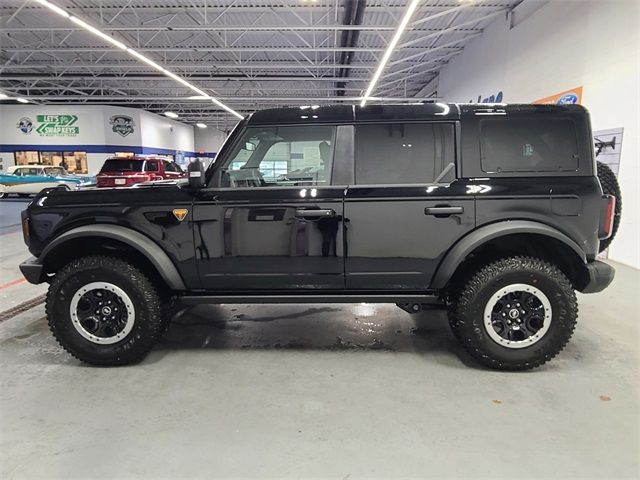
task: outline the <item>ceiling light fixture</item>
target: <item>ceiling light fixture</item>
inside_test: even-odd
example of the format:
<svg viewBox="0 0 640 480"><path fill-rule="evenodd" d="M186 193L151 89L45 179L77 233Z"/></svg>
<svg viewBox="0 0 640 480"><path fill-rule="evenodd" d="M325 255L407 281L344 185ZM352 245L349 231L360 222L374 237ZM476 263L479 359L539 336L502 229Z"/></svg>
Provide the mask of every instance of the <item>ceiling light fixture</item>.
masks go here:
<svg viewBox="0 0 640 480"><path fill-rule="evenodd" d="M45 0L34 0L38 3L48 8L58 14L66 18L70 18L70 14L63 9Z"/></svg>
<svg viewBox="0 0 640 480"><path fill-rule="evenodd" d="M16 100L20 103L26 104L30 101L24 98L16 98Z"/></svg>
<svg viewBox="0 0 640 480"><path fill-rule="evenodd" d="M123 50L127 50L127 46L118 41L101 31L91 25L76 17L71 16L70 20L78 25L109 43Z"/></svg>
<svg viewBox="0 0 640 480"><path fill-rule="evenodd" d="M196 127L200 128L201 129L206 129L207 127L207 125L203 123L199 122L200 123L196 123Z"/></svg>
<svg viewBox="0 0 640 480"><path fill-rule="evenodd" d="M170 118L175 119L179 117L179 115L171 111L166 111L165 110L164 115Z"/></svg>
<svg viewBox="0 0 640 480"><path fill-rule="evenodd" d="M9 96L5 94L0 92L0 99L8 99L9 97Z"/></svg>
<svg viewBox="0 0 640 480"><path fill-rule="evenodd" d="M380 77L396 46L397 45L420 1L421 0L411 0L403 18L394 36L389 44L371 81L361 101L360 106L364 107Z"/></svg>
<svg viewBox="0 0 640 480"><path fill-rule="evenodd" d="M183 78L168 70L139 52L129 47L98 29L78 18L69 14L67 11L46 0L33 0L41 5L46 7L58 14L67 18L81 27L120 49L124 50L137 59L150 66L183 85L198 94L198 98L206 100L210 100L219 107L241 119L245 118L240 113L234 110L215 98L210 96L200 89Z"/></svg>

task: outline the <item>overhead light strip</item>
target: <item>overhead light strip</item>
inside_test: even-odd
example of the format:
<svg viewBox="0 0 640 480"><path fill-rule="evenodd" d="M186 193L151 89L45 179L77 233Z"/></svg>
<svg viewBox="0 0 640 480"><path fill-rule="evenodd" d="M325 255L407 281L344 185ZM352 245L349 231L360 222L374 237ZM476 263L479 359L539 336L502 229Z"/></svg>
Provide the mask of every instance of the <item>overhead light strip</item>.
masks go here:
<svg viewBox="0 0 640 480"><path fill-rule="evenodd" d="M202 99L211 100L214 104L241 119L245 118L241 114L234 110L181 77L163 67L139 52L118 41L96 28L77 17L74 17L65 10L46 0L33 0L41 5L64 17L69 19L77 25L99 37L103 40L127 52L135 58L152 67L168 77L197 93Z"/></svg>
<svg viewBox="0 0 640 480"><path fill-rule="evenodd" d="M417 8L421 0L411 0L394 36L388 46L384 54L376 71L375 72L367 89L361 100L360 106L364 107L368 99L373 99L370 96L381 76L383 71L408 24L413 14Z"/></svg>

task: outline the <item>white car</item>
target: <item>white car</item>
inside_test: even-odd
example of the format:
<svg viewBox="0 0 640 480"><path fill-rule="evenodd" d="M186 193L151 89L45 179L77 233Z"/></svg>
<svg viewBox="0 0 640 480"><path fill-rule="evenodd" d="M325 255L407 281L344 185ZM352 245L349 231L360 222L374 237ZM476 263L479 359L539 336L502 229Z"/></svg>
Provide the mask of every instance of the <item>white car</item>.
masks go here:
<svg viewBox="0 0 640 480"><path fill-rule="evenodd" d="M8 168L6 172L0 172L0 199L10 194L16 194L20 196L26 196L36 194L45 188L63 186L69 190L75 190L82 186L88 186L96 181L90 177L82 177L74 175L70 175L65 169L61 167L41 165L29 165L25 166L13 166Z"/></svg>

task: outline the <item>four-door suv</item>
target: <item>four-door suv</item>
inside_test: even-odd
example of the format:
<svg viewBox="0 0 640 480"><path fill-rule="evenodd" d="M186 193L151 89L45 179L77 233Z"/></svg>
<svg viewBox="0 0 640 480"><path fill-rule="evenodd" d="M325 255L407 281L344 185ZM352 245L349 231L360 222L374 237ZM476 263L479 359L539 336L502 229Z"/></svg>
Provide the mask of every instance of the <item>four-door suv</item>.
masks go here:
<svg viewBox="0 0 640 480"><path fill-rule="evenodd" d="M113 157L106 160L97 176L97 187L127 187L137 184L149 181L162 180L175 180L185 177L185 173L182 171L181 167L173 162L161 158L139 157Z"/></svg>
<svg viewBox="0 0 640 480"><path fill-rule="evenodd" d="M21 265L22 274L32 283L50 282L46 308L50 329L64 348L82 361L100 365L121 365L141 360L163 333L172 299L185 303L334 302L393 302L412 313L426 304L448 307L453 333L472 356L489 367L512 370L535 368L555 356L572 336L577 316L576 290L586 293L602 291L613 279L613 268L596 260L600 243L610 236L615 215L615 197L604 195L597 174L588 112L580 106L427 104L403 106L293 108L258 111L239 123L206 173L197 161L189 166L189 179L172 185L150 185L135 189L65 192L54 189L42 192L23 214L25 240L34 257Z"/></svg>

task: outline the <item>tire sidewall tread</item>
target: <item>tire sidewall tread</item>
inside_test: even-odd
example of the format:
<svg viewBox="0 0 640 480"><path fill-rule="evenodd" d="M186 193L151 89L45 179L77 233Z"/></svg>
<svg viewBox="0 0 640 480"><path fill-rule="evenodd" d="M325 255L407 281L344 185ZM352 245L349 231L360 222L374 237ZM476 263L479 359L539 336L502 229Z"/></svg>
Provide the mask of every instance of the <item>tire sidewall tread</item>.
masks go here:
<svg viewBox="0 0 640 480"><path fill-rule="evenodd" d="M572 336L576 323L578 308L576 296L569 279L555 266L545 261L530 257L510 257L496 261L481 268L470 279L455 297L449 310L449 321L454 335L469 354L481 363L492 368L502 370L527 370L541 365L555 357L564 347ZM495 292L505 286L514 283L526 283L536 286L548 297L552 307L552 318L550 328L542 338L530 346L518 349L513 349L500 345L488 336L484 326L484 309L488 301Z"/></svg>
<svg viewBox="0 0 640 480"><path fill-rule="evenodd" d="M51 282L47 295L45 307L50 330L60 345L74 357L86 363L103 366L125 365L138 362L146 356L161 335L163 320L160 304L161 300L153 283L134 265L118 258L102 256L90 256L74 260L58 271ZM80 287L94 281L108 281L122 288L130 297L135 309L135 321L132 331L118 343L98 345L81 336L72 323L69 311L70 300Z"/></svg>

